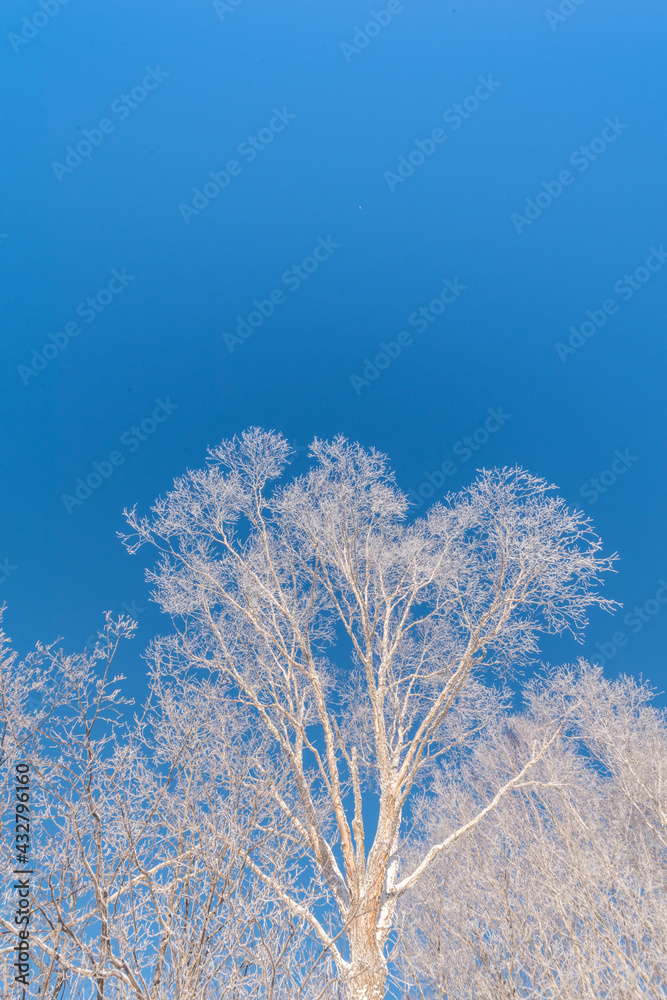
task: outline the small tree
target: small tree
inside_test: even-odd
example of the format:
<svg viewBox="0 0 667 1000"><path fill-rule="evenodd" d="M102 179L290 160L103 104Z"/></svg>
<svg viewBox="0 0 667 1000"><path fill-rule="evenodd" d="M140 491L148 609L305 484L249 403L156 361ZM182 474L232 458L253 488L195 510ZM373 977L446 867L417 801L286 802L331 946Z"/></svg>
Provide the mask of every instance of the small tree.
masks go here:
<svg viewBox="0 0 667 1000"><path fill-rule="evenodd" d="M516 770L484 783L484 795L460 823L428 842L407 874L400 874L398 858L411 798L439 763L445 767L506 709L504 695L479 683L485 669L511 669L535 656L538 630L581 633L588 605L610 606L594 589L612 560L599 557L600 544L581 513L570 513L545 483L518 470L483 473L471 489L432 507L426 516L408 524L408 500L397 488L383 456L340 439L312 444L313 469L299 479L270 486L284 471L291 450L282 436L253 429L209 452L208 468L187 473L146 519L130 513L129 551L151 542L161 555L150 575L158 602L174 619L178 641L155 644L152 654L156 677L173 670L174 661L215 674L221 690L241 707L249 732L261 732L269 741L265 778L274 802L289 826L289 843L301 856L300 876L287 887L270 865L249 856L247 866L297 920L307 920L325 955L332 957L347 1000L380 1000L385 994L391 936L399 900L429 874L438 860L514 792L535 784L538 766L558 738L566 717L545 719ZM312 905L322 891L326 906Z"/></svg>
<svg viewBox="0 0 667 1000"><path fill-rule="evenodd" d="M32 827L31 857L33 909L30 941L38 976L31 995L41 998L111 997L126 1000L195 1000L203 995L270 1000L291 997L313 958L302 926L248 870L249 858L268 867L289 887L295 871L290 867L289 832L263 777L267 742L261 731L250 735L232 705L216 696L205 676L155 684L146 709L133 722L124 717L129 702L120 695L121 676L112 676L111 666L120 638L131 636L135 624L125 617L114 623L108 616L103 639L89 655L65 656L54 646L41 648L20 664L1 635L0 692L4 722L5 808L12 808L14 763L30 764ZM16 926L8 919L15 909L10 886L4 892L0 931L5 959L5 997L11 994Z"/></svg>
<svg viewBox="0 0 667 1000"><path fill-rule="evenodd" d="M440 773L430 796L422 801L419 834L406 850L406 863L416 865L426 846L477 813L485 784L502 782L522 766L545 721L568 705L568 722L534 771L537 781L509 796L445 857L441 857L418 888L402 900L400 948L409 997L484 1000L539 997L543 1000L597 1000L601 998L665 1000L667 989L667 718L649 704L653 692L625 677L610 684L598 670L583 664L526 687L526 711L487 730L457 775Z"/></svg>

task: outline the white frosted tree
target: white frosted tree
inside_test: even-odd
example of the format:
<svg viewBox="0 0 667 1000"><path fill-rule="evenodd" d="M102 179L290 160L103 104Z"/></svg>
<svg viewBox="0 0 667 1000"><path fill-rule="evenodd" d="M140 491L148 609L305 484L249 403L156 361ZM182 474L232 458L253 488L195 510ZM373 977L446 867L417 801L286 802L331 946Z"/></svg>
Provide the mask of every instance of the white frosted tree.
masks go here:
<svg viewBox="0 0 667 1000"><path fill-rule="evenodd" d="M602 678L600 669L581 664L526 686L524 711L487 729L456 774L441 772L419 808L419 832L405 850L405 863L415 866L428 845L477 814L486 788L507 780L529 756L547 718L569 715L556 741L534 770L535 783L507 798L447 855L440 858L417 889L400 901L400 950L408 997L421 1000L641 1000L663 1000L667 995L667 717L651 705L651 689L624 676L613 683Z"/></svg>
<svg viewBox="0 0 667 1000"><path fill-rule="evenodd" d="M21 663L0 632L0 699L3 721L3 804L6 815L14 804L15 764L29 765L32 816L30 854L32 911L30 933L33 973L29 995L44 1000L200 1000L202 996L239 1000L291 1000L306 977L315 998L327 987L303 926L248 869L249 858L269 868L289 888L294 878L288 828L274 801L275 780L268 789L262 770L268 742L261 732L250 734L231 704L220 699L205 678L159 679L143 712L133 720L127 718L128 701L120 695L123 678L110 670L120 639L132 635L134 622L108 619L103 638L92 652L66 657L56 646L42 647ZM15 996L16 895L10 878L3 887L0 914L3 997ZM15 867L11 838L2 841L6 872Z"/></svg>
<svg viewBox="0 0 667 1000"><path fill-rule="evenodd" d="M341 439L313 442L311 471L290 481L282 480L291 451L284 437L253 429L209 452L208 467L185 474L145 518L129 512L129 550L151 542L161 555L150 574L156 599L173 620L176 634L154 644L151 655L156 683L204 672L217 693L239 708L249 740L258 733L268 740L261 779L285 825L274 824L275 841L289 851L294 878L286 880L270 858L247 854L247 868L295 920L307 922L320 947L321 963L332 961L345 1000L380 1000L385 996L400 899L427 882L436 865L508 799L542 781L544 765L573 708L543 716L535 726L517 768L490 770L471 808L427 841L406 872L399 869L399 853L409 825L411 802L437 770L454 773L464 752L508 710L508 694L481 681L488 670L511 670L534 659L539 631L581 633L590 604L611 607L595 590L601 574L612 567L582 514L571 513L545 482L516 469L482 473L471 488L432 507L424 518L409 520L409 507L382 455Z"/></svg>

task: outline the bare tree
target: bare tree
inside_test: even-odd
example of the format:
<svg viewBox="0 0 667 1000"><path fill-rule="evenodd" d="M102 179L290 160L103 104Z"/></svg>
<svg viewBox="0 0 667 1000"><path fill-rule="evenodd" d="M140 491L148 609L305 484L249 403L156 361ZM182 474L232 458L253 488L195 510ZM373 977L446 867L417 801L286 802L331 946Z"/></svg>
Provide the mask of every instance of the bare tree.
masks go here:
<svg viewBox="0 0 667 1000"><path fill-rule="evenodd" d="M456 776L442 772L421 804L419 834L405 853L406 863L415 865L428 844L478 812L485 784L507 780L528 758L546 720L568 708L568 722L534 771L535 783L508 798L430 871L418 889L402 900L400 948L409 997L466 1000L533 1000L665 999L667 988L667 718L650 705L651 690L625 677L613 683L604 680L599 669L583 664L526 687L526 711L486 731Z"/></svg>
<svg viewBox="0 0 667 1000"><path fill-rule="evenodd" d="M511 669L535 656L538 631L581 633L588 605L611 606L595 592L601 572L611 569L611 559L599 557L600 543L581 513L570 513L544 482L518 470L484 472L470 489L431 508L426 517L407 523L408 505L381 455L343 440L312 443L312 471L290 482L270 484L284 473L291 449L282 436L253 429L209 452L208 468L186 473L145 519L129 512L129 550L151 542L161 555L151 576L157 601L173 618L178 639L156 643L152 652L155 675L173 672L175 662L216 674L220 689L241 707L249 732L262 732L269 740L266 783L290 830L290 846L300 852L300 877L286 886L270 864L248 855L247 866L297 920L305 920L335 966L346 1000L380 1000L385 994L397 902L431 872L437 860L480 824L511 793L535 784L538 767L559 737L568 715L547 720L514 771L493 774L474 810L448 832L428 843L408 873L400 875L398 858L412 796L437 765L446 766L505 710L505 695L480 683L483 670Z"/></svg>
<svg viewBox="0 0 667 1000"><path fill-rule="evenodd" d="M123 678L110 672L119 639L131 635L135 624L125 617L114 623L108 616L103 640L90 655L64 656L55 646L41 647L23 664L4 645L0 663L0 696L5 727L3 749L8 771L4 788L5 806L12 802L14 763L25 762L30 766L32 801L32 896L31 946L39 977L32 994L40 998L117 998L121 1000L193 1000L202 996L272 1000L295 996L296 985L317 959L302 925L252 873L247 862L268 866L287 888L291 883L289 832L264 779L267 740L261 732L251 735L232 705L217 697L206 677L160 678L144 711L130 722L119 686ZM6 997L13 992L12 954L17 928L8 917L16 909L8 886L0 919ZM314 970L312 997L323 977Z"/></svg>

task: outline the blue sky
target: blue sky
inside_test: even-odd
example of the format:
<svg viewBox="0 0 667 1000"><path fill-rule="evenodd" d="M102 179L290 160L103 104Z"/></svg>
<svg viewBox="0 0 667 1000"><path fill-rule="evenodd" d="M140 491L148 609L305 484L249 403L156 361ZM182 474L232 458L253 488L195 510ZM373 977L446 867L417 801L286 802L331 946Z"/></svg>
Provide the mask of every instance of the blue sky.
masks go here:
<svg viewBox="0 0 667 1000"><path fill-rule="evenodd" d="M665 423L665 304L667 293L664 62L667 15L662 3L479 0L273 3L258 0L84 4L81 0L6 0L0 15L0 85L6 141L0 169L0 263L2 274L0 601L8 603L4 624L21 652L61 634L69 648L81 647L101 624L103 609L137 611L138 637L122 659L135 695L144 692L142 647L168 624L149 601L142 556L129 557L117 537L125 505L145 508L187 468L202 465L207 448L253 424L278 429L302 448L314 437L343 434L389 453L401 486L421 496L465 488L479 467L520 465L556 484L569 503L590 513L608 551L622 557L605 593L625 606L615 617L594 613L583 651L605 663L608 673L641 673L660 689L666 688L667 587ZM569 639L548 640L543 651L551 662L565 662L581 651Z"/></svg>

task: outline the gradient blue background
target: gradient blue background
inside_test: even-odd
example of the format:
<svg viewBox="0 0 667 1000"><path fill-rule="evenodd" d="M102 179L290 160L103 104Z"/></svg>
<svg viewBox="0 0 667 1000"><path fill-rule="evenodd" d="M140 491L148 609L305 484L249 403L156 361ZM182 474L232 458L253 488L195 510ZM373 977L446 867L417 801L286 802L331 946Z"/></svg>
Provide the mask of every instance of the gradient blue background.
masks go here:
<svg viewBox="0 0 667 1000"><path fill-rule="evenodd" d="M622 616L653 597L667 571L665 519L665 266L563 364L554 345L613 293L613 283L645 262L649 247L667 243L665 65L667 11L660 0L586 0L552 28L547 20L548 0L407 0L384 30L348 62L340 49L383 3L245 0L221 18L208 0L184 3L71 0L16 53L8 37L39 9L36 0L5 0L0 18L0 78L5 146L0 169L0 260L4 289L2 308L0 557L13 568L0 585L6 628L21 652L61 634L69 648L80 648L101 624L103 609L140 608L138 638L122 657L135 696L145 691L141 648L168 623L150 603L143 573L149 554L129 557L117 537L124 505L146 508L186 468L202 465L207 447L254 424L282 431L299 446L339 432L390 454L401 486L417 490L462 437L482 425L489 407L502 407L511 418L445 485L464 489L477 467L520 465L556 484L569 503L590 513L608 552L619 551L618 575L608 578L606 595L626 605L615 617L594 613L583 650L591 655L620 628L630 639L607 663L608 673L639 672L664 689L667 604L633 635ZM458 278L467 291L377 378L357 395L349 379L439 291L444 277ZM320 236L341 244L328 261L232 354L222 337L280 282L281 274L309 254ZM383 176L489 73L501 86L420 168L392 193ZM135 278L104 312L25 386L18 369L75 315L76 306L124 266ZM157 396L179 407L124 463L70 515L60 497L119 445L121 434L151 414ZM197 217L185 224L178 207L231 157L244 164L242 173ZM567 167L577 179L519 235L509 216ZM59 182L51 164L107 115L117 128ZM570 153L600 134L607 116L629 126L583 174L569 164ZM235 151L283 106L296 118L251 164ZM581 486L609 466L617 448L638 459L595 504L580 496ZM169 75L124 121L108 110L156 64ZM582 651L568 638L544 642L545 657L563 663Z"/></svg>

